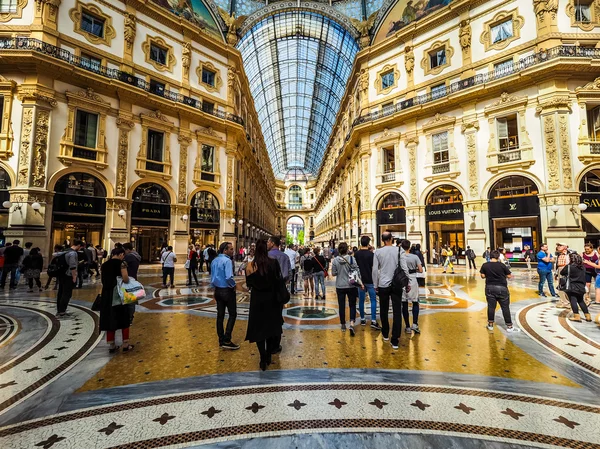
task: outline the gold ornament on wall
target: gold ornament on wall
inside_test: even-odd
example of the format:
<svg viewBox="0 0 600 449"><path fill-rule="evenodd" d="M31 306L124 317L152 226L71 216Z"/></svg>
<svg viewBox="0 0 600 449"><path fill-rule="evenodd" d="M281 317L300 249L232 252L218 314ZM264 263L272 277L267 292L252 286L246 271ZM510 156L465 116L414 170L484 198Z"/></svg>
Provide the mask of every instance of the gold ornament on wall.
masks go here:
<svg viewBox="0 0 600 449"><path fill-rule="evenodd" d="M77 1L75 7L69 11L69 16L74 23L74 32L75 32L83 36L90 42L96 45L103 44L110 47L111 45L112 39L116 37L116 32L112 24L112 16L103 13L102 10L93 4L87 4ZM104 21L104 29L103 36L99 36L89 33L81 28L82 15L83 11L93 16L96 16Z"/></svg>
<svg viewBox="0 0 600 449"><path fill-rule="evenodd" d="M424 75L436 75L442 72L446 68L451 66L451 59L454 54L454 48L450 44L450 40L448 39L444 41L437 41L432 44L428 49L424 50L423 54L423 58L421 61L421 67L424 71ZM443 49L445 50L445 63L439 65L435 67L431 67L430 61L430 57L433 52L436 52Z"/></svg>
<svg viewBox="0 0 600 449"><path fill-rule="evenodd" d="M415 58L414 54L413 47L407 47L406 46L404 60L405 58L405 69L409 74L413 72L415 64Z"/></svg>
<svg viewBox="0 0 600 449"><path fill-rule="evenodd" d="M520 39L520 32L524 24L524 18L518 14L517 8L510 11L502 11L498 13L490 20L484 23L484 30L480 37L480 42L484 45L485 51L493 50L501 50L507 47L513 41ZM509 37L498 42L492 42L492 28L509 20L510 20L512 25L512 36Z"/></svg>
<svg viewBox="0 0 600 449"><path fill-rule="evenodd" d="M142 49L145 56L145 62L153 66L157 70L163 72L167 71L172 73L176 62L176 60L173 47L166 42L165 40L158 36L150 36L148 35L142 45ZM164 65L151 59L151 46L154 45L166 51L166 60Z"/></svg>
<svg viewBox="0 0 600 449"><path fill-rule="evenodd" d="M236 45L238 41L237 31L248 16L243 15L236 18L234 13L230 14L226 11L219 7L218 6L218 10L220 15L228 29L226 39L228 44L232 46Z"/></svg>
<svg viewBox="0 0 600 449"><path fill-rule="evenodd" d="M32 177L31 182L33 187L41 188L45 187L46 179L47 146L49 127L50 111L44 109L40 109L37 115L35 135L35 139L33 148L32 165Z"/></svg>
<svg viewBox="0 0 600 449"><path fill-rule="evenodd" d="M132 48L135 40L136 34L136 17L132 14L128 13L125 17L124 30L124 38L126 42L128 48Z"/></svg>
<svg viewBox="0 0 600 449"><path fill-rule="evenodd" d="M544 138L546 150L547 160L548 182L550 190L556 190L560 187L559 182L560 178L559 173L559 166L558 155L556 145L555 127L554 120L554 115L549 115L544 117Z"/></svg>
<svg viewBox="0 0 600 449"><path fill-rule="evenodd" d="M22 186L28 186L29 168L29 161L30 147L33 129L33 107L28 107L23 110L22 118L21 137L19 159L18 166L17 185Z"/></svg>
<svg viewBox="0 0 600 449"><path fill-rule="evenodd" d="M470 23L468 19L460 22L459 39L460 44L463 52L467 51L471 46L471 41L472 33Z"/></svg>
<svg viewBox="0 0 600 449"><path fill-rule="evenodd" d="M375 11L366 20L362 21L352 18L350 20L359 33L359 44L361 50L369 46L370 44L370 31L373 26L379 11Z"/></svg>
<svg viewBox="0 0 600 449"><path fill-rule="evenodd" d="M219 69L218 69L210 62L206 61L204 62L200 62L196 70L197 75L199 84L203 86L207 91L212 92L219 92L222 85L223 84ZM214 85L211 85L202 81L202 74L204 68L214 73Z"/></svg>

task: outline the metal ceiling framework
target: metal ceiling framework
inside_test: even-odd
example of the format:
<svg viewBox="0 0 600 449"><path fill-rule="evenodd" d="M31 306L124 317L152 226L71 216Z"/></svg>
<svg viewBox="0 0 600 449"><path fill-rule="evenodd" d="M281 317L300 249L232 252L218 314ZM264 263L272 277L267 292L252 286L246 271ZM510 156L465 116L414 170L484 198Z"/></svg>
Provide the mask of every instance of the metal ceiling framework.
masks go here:
<svg viewBox="0 0 600 449"><path fill-rule="evenodd" d="M330 18L312 11L302 10L285 10L265 17L253 25L243 36L237 45L242 57L275 176L283 180L290 170L301 170L309 176L315 176L319 169L331 134L356 53L360 49L354 37L342 26Z"/></svg>

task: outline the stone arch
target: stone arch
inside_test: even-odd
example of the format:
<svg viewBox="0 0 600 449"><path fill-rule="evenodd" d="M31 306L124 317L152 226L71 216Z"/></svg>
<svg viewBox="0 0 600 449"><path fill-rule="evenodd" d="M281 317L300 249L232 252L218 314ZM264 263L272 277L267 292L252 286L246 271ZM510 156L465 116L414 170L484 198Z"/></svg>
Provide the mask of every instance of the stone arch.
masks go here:
<svg viewBox="0 0 600 449"><path fill-rule="evenodd" d="M373 199L371 203L375 210L378 210L379 206L380 203L385 196L391 193L395 193L400 195L404 201L405 205L405 207L408 203L406 195L401 191L400 190L390 189L386 189L376 195Z"/></svg>
<svg viewBox="0 0 600 449"><path fill-rule="evenodd" d="M144 184L155 184L159 185L165 189L168 193L170 197L171 204L175 204L173 201L177 199L177 196L175 192L168 184L163 181L156 178L141 178L141 179L132 184L128 189L128 198L133 201L133 194L137 187Z"/></svg>
<svg viewBox="0 0 600 449"><path fill-rule="evenodd" d="M11 185L11 189L15 187L16 183L16 175L11 167L3 162L0 161L0 168L2 168L8 175L10 179Z"/></svg>
<svg viewBox="0 0 600 449"><path fill-rule="evenodd" d="M483 187L480 194L481 200L488 200L491 188L499 181L504 178L510 176L520 176L528 179L534 183L537 187L540 195L544 193L544 185L542 181L537 177L533 174L529 172L513 171L510 171L497 174L488 180ZM577 186L579 185L577 182Z"/></svg>
<svg viewBox="0 0 600 449"><path fill-rule="evenodd" d="M199 187L193 190L188 196L187 201L187 205L191 205L193 199L196 194L202 191L206 191L213 195L217 200L219 204L219 209L222 211L224 208L224 199L220 194L218 190L211 186L207 186Z"/></svg>
<svg viewBox="0 0 600 449"><path fill-rule="evenodd" d="M428 189L424 190L421 194L418 204L425 205L428 197L436 188L445 185L449 185L456 188L461 194L463 199L462 201L465 202L468 197L463 187L458 183L454 181L447 180L443 180L430 184Z"/></svg>
<svg viewBox="0 0 600 449"><path fill-rule="evenodd" d="M584 176L588 173L593 170L600 170L600 164L592 164L592 165L584 167L578 174L575 181L575 188L579 193L579 186Z"/></svg>
<svg viewBox="0 0 600 449"><path fill-rule="evenodd" d="M70 167L60 170L53 174L48 183L48 191L54 191L56 186L57 182L61 179L66 175L73 173L84 173L93 176L103 183L107 193L107 198L114 198L114 187L112 183L101 173L95 170L86 167L80 166L75 167Z"/></svg>

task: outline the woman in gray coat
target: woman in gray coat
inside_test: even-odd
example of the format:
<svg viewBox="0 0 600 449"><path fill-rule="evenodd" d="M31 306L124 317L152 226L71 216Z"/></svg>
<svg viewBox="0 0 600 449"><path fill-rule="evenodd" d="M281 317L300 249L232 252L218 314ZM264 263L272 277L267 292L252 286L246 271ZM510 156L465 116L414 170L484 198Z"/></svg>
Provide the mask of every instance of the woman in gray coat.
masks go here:
<svg viewBox="0 0 600 449"><path fill-rule="evenodd" d="M332 273L336 278L336 291L338 299L339 311L342 332L346 332L346 297L347 295L350 311L350 335L354 337L355 333L354 327L356 316L356 305L358 294L358 288L363 288L360 279L360 274L358 266L354 257L347 255L348 251L348 247L347 243L343 242L338 245L339 256L335 257L332 263Z"/></svg>

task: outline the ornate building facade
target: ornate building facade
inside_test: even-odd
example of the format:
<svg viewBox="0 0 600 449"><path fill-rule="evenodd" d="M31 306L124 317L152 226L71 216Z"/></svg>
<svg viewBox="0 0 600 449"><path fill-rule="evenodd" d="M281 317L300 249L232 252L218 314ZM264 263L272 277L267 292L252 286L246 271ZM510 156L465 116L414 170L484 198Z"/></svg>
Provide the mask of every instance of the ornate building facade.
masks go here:
<svg viewBox="0 0 600 449"><path fill-rule="evenodd" d="M361 233L378 239L383 230L422 244L431 251L447 244L460 250L470 246L480 255L487 247L505 247L516 259L525 245L537 247L546 240L551 246L560 240L581 251L585 240L599 244L598 172L600 165L597 137L600 84L596 67L600 56L598 25L600 2L594 1L588 3L568 1L457 1L411 24L386 33L375 31L371 46L359 51L316 184L316 242L323 243L345 240L356 244ZM391 10L390 16L405 18L412 8L403 4L403 9Z"/></svg>
<svg viewBox="0 0 600 449"><path fill-rule="evenodd" d="M3 4L0 16L0 112L0 173L2 180L4 238L33 242L48 254L53 246L78 238L110 248L116 242L133 241L145 260L154 261L162 244L173 244L176 252L183 255L189 242L217 244L226 239L241 245L276 231L275 181L239 52L225 42L224 37L208 16L184 20L157 3L147 2L20 0Z"/></svg>

